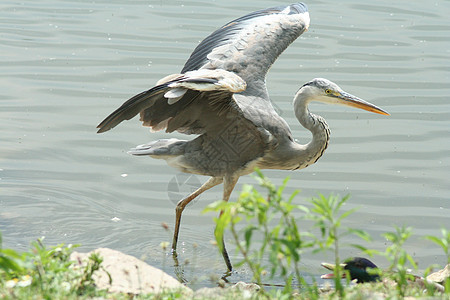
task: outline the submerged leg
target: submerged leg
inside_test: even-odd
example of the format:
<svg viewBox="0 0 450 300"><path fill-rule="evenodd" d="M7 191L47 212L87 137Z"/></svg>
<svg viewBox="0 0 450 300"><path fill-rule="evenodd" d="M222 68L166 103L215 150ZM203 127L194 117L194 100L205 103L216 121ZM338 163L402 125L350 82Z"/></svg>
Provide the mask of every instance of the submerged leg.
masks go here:
<svg viewBox="0 0 450 300"><path fill-rule="evenodd" d="M223 200L227 202L229 200L231 193L233 190L239 178L238 176L228 176L224 178L224 185ZM222 237L222 255L229 271L232 271L232 265L227 252L223 236ZM224 211L220 211L219 218L222 216L223 212Z"/></svg>
<svg viewBox="0 0 450 300"><path fill-rule="evenodd" d="M181 216L184 209L190 202L202 193L207 190L221 183L223 180L222 178L212 177L205 183L199 188L191 194L185 198L179 201L176 207L175 227L172 245L172 251L175 252L176 250L179 231L181 219Z"/></svg>

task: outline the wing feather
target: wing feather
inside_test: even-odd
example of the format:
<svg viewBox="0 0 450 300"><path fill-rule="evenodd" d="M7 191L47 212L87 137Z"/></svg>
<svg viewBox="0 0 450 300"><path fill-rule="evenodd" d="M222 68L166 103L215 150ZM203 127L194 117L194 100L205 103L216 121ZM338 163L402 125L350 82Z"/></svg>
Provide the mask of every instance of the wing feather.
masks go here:
<svg viewBox="0 0 450 300"><path fill-rule="evenodd" d="M225 107L233 107L233 102L232 97L233 93L245 90L246 84L240 77L232 73L222 70L200 70L198 71L193 71L183 74L167 76L170 80L130 98L117 109L107 117L97 126L99 133L112 129L124 120L128 120L140 113L142 122L144 126L149 126L154 130L166 129L167 133L179 129L184 132L195 133L203 132L208 125L208 118L205 118L207 111L215 111L220 113ZM206 107L204 109L200 108L202 104ZM205 121L199 122L202 117ZM195 105L191 104L196 101ZM195 127L190 129L191 126Z"/></svg>
<svg viewBox="0 0 450 300"><path fill-rule="evenodd" d="M268 99L268 95L265 92L265 85L264 81L267 71L279 55L299 36L309 27L309 16L306 4L298 3L287 6L280 6L257 11L234 20L221 27L203 40L195 49L182 69L181 73L204 68L209 69L223 69L237 74L247 82L247 88L246 93L261 96Z"/></svg>

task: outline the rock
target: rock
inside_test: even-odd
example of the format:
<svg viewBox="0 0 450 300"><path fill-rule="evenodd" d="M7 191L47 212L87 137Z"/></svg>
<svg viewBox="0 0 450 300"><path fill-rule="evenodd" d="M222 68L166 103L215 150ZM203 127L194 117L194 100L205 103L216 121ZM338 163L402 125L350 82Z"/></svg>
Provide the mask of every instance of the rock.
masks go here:
<svg viewBox="0 0 450 300"><path fill-rule="evenodd" d="M239 282L229 288L232 290L238 291L238 295L240 295L239 299L249 299L253 298L260 289L260 286L256 284L252 283Z"/></svg>
<svg viewBox="0 0 450 300"><path fill-rule="evenodd" d="M443 284L446 279L449 278L450 278L450 264L448 264L445 268L441 270L431 274L427 276L427 280L429 280L438 283Z"/></svg>
<svg viewBox="0 0 450 300"><path fill-rule="evenodd" d="M118 251L106 248L100 248L88 253L83 253L73 252L71 255L71 260L75 261L77 265L85 264L93 251L103 258L102 266L100 270L96 271L93 277L97 288L101 289L105 289L113 293L127 293L131 294L154 293L159 293L165 290L176 290L191 296L193 291L182 284L177 280L161 270L151 266L144 262L132 256L124 254ZM110 279L106 271L111 277L112 281L110 284Z"/></svg>
<svg viewBox="0 0 450 300"><path fill-rule="evenodd" d="M181 292L186 298L215 299L228 299L232 298L243 299L250 299L261 289L257 284L240 282L228 287L201 288L194 293L191 289L183 285L177 280L161 270L151 266L144 262L132 256L124 254L118 251L106 248L100 248L88 253L84 253L72 252L70 259L75 262L75 267L80 267L85 265L89 260L89 256L94 252L102 258L101 269L95 272L93 276L95 284L98 289L104 289L112 293L137 294L157 294L168 290Z"/></svg>
<svg viewBox="0 0 450 300"><path fill-rule="evenodd" d="M242 282L238 282L234 285L229 288L232 289L236 289L242 291L248 291L252 293L255 293L259 291L260 290L260 286L256 284L252 283L247 283L240 281Z"/></svg>

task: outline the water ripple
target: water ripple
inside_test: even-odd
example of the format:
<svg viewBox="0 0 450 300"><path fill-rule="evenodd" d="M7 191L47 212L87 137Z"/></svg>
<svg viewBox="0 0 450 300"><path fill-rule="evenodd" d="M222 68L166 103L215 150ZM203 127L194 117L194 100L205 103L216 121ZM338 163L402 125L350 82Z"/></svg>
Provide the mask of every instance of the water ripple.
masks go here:
<svg viewBox="0 0 450 300"><path fill-rule="evenodd" d="M177 271L170 257L158 246L163 241L170 241L171 233L162 229L161 222L168 222L172 231L176 200L169 184L179 174L162 161L126 155L126 151L135 145L168 136L161 132L149 134L136 118L105 134L97 135L95 127L105 116L131 96L151 87L160 77L179 71L192 50L205 36L229 20L250 11L273 5L268 1L229 1L225 3L198 1L148 3L115 1L82 2L45 0L27 2L4 1L0 13L0 51L4 54L0 61L0 137L0 222L4 246L25 250L33 239L45 235L48 244L69 243L82 244L82 251L100 247L111 247L141 257L175 275ZM415 228L416 236L407 246L421 267L438 262L442 256L436 247L423 242L422 237L429 234L438 235L440 226L450 228L449 197L450 135L449 70L448 1L429 4L402 1L365 4L350 0L337 4L328 1L309 3L312 21L309 31L289 47L272 68L267 81L274 103L292 128L293 135L306 144L311 136L297 123L292 110L292 97L303 83L315 77L325 77L337 82L346 90L388 110L392 116L385 117L351 109L311 104L311 110L327 119L332 132L329 148L317 164L297 172L266 171L278 185L286 175L291 177L286 193L301 189L297 202L308 205L306 199L321 193L352 194L345 209L358 208L345 225L366 230L375 237L371 247L383 250L386 241L379 235L404 224ZM181 272L191 283L200 273L219 274L223 271L222 259L212 244L214 225L211 214L201 214L204 206L222 197L221 187L217 187L206 193L185 211L180 238L181 258L195 262ZM319 264L329 254L319 257L306 253L304 263L306 269L317 277L321 272ZM250 280L249 271L242 267L231 280ZM232 196L234 200L243 183L255 184L251 177L243 177ZM356 251L344 247L342 256L359 255ZM211 285L208 279L196 279L200 284ZM200 185L206 177L195 176ZM180 133L171 136L185 138ZM301 228L309 228L306 221Z"/></svg>

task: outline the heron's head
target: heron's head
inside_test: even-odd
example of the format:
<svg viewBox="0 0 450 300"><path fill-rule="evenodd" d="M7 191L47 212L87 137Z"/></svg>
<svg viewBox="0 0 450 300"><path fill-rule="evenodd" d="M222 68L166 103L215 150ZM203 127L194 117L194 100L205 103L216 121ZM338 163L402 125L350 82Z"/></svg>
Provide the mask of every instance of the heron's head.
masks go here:
<svg viewBox="0 0 450 300"><path fill-rule="evenodd" d="M389 113L378 107L351 94L344 91L336 84L324 78L316 78L304 84L298 91L295 99L301 99L303 102L308 103L312 101L316 101L331 104L336 104L350 106L385 115L389 115Z"/></svg>

